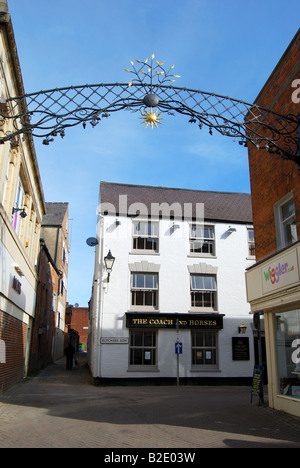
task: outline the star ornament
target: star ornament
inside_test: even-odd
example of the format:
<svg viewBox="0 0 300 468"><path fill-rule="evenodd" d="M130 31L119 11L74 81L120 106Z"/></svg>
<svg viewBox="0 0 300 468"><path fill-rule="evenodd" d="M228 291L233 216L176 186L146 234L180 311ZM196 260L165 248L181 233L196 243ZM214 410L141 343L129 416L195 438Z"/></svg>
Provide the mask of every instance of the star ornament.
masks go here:
<svg viewBox="0 0 300 468"><path fill-rule="evenodd" d="M158 125L156 124L161 124L160 120L162 120L162 118L158 117L162 114L160 113L157 114L158 110L157 109L154 113L152 110L152 107L151 107L149 112L141 113L142 115L141 120L142 118L142 122L140 123L143 123L147 124L145 126L146 129L150 124L152 130L154 126L158 129Z"/></svg>

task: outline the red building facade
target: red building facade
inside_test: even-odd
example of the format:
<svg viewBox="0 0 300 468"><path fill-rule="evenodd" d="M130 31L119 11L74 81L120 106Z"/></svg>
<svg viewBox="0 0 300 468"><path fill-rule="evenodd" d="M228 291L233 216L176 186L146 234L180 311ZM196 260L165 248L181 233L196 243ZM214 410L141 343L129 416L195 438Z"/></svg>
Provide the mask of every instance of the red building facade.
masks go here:
<svg viewBox="0 0 300 468"><path fill-rule="evenodd" d="M300 246L300 171L297 162L284 159L281 155L265 150L259 150L253 145L248 147L256 254L257 264L247 270L246 276L248 301L252 312L264 318L267 357L269 402L271 407L300 416ZM293 114L300 121L300 30L299 30L256 99L255 104L264 107L282 115ZM293 136L300 138L300 128ZM297 146L300 160L300 139ZM281 125L279 121L274 125Z"/></svg>
<svg viewBox="0 0 300 468"><path fill-rule="evenodd" d="M69 329L69 337L75 339L76 339L75 347L77 351L87 351L88 337L89 315L89 308L85 307L80 307L69 305L66 310L66 324Z"/></svg>

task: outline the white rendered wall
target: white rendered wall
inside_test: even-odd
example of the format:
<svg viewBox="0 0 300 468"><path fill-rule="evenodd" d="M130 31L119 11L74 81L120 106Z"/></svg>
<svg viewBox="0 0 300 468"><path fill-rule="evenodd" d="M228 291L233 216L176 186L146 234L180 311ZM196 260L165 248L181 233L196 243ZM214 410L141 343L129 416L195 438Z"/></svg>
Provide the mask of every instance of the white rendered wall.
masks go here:
<svg viewBox="0 0 300 468"><path fill-rule="evenodd" d="M230 223L237 231L228 234L229 223L204 223L215 225L216 257L189 255L189 223L185 221L175 221L181 227L172 232L173 220L160 220L159 254L136 254L132 252L132 219L125 217L117 217L121 224L116 226L116 216L104 216L101 231L97 234L101 241L99 247L105 256L110 249L116 259L109 283L105 282L107 275L103 268L99 274L103 281L100 285L100 298L96 307L100 313L98 323L101 327L94 350L98 348L99 360L93 371L94 377L108 378L153 377L176 377L176 357L175 353L176 329L158 329L158 364L156 372L150 371L139 372L128 370L129 358L129 344L99 344L100 337L129 337L129 331L126 327L126 312L137 310L131 307L130 280L131 276L129 264L144 262L160 265L159 276L159 313L191 313L190 282L190 274L187 265L206 264L218 268L217 274L218 302L218 313L225 315L223 319L223 329L218 332L219 366L218 371L191 371L191 330L180 330L180 340L183 344L183 353L180 357L180 377L251 377L254 363L253 337L251 325L252 317L249 313L249 306L246 300L245 270L254 263L254 259L248 259L248 247L247 226ZM238 328L243 321L247 327L246 335L250 339L250 361L232 361L232 337L239 337Z"/></svg>

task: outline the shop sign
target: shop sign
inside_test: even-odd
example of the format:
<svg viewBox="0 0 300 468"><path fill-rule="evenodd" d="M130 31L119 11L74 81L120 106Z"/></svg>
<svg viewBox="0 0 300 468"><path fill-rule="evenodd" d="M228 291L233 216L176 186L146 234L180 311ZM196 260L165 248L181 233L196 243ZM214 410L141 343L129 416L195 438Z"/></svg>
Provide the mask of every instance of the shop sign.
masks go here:
<svg viewBox="0 0 300 468"><path fill-rule="evenodd" d="M102 344L128 344L129 342L129 338L127 337L101 337L100 342Z"/></svg>
<svg viewBox="0 0 300 468"><path fill-rule="evenodd" d="M126 324L127 328L153 328L176 329L178 325L179 329L223 329L223 314L164 314L158 313L154 314L142 313L126 313Z"/></svg>
<svg viewBox="0 0 300 468"><path fill-rule="evenodd" d="M296 251L293 252L277 258L277 259L261 268L263 291L264 294L269 293L282 288L291 286L295 283L299 282L299 273L297 255Z"/></svg>

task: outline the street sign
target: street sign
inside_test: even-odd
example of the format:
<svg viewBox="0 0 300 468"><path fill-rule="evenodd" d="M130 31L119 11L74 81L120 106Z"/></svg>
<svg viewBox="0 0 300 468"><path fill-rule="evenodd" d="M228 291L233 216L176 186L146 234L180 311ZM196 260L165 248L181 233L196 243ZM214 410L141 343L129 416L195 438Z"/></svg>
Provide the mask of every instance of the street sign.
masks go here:
<svg viewBox="0 0 300 468"><path fill-rule="evenodd" d="M182 343L180 342L176 342L175 345L175 354L180 355L178 354L182 354Z"/></svg>

